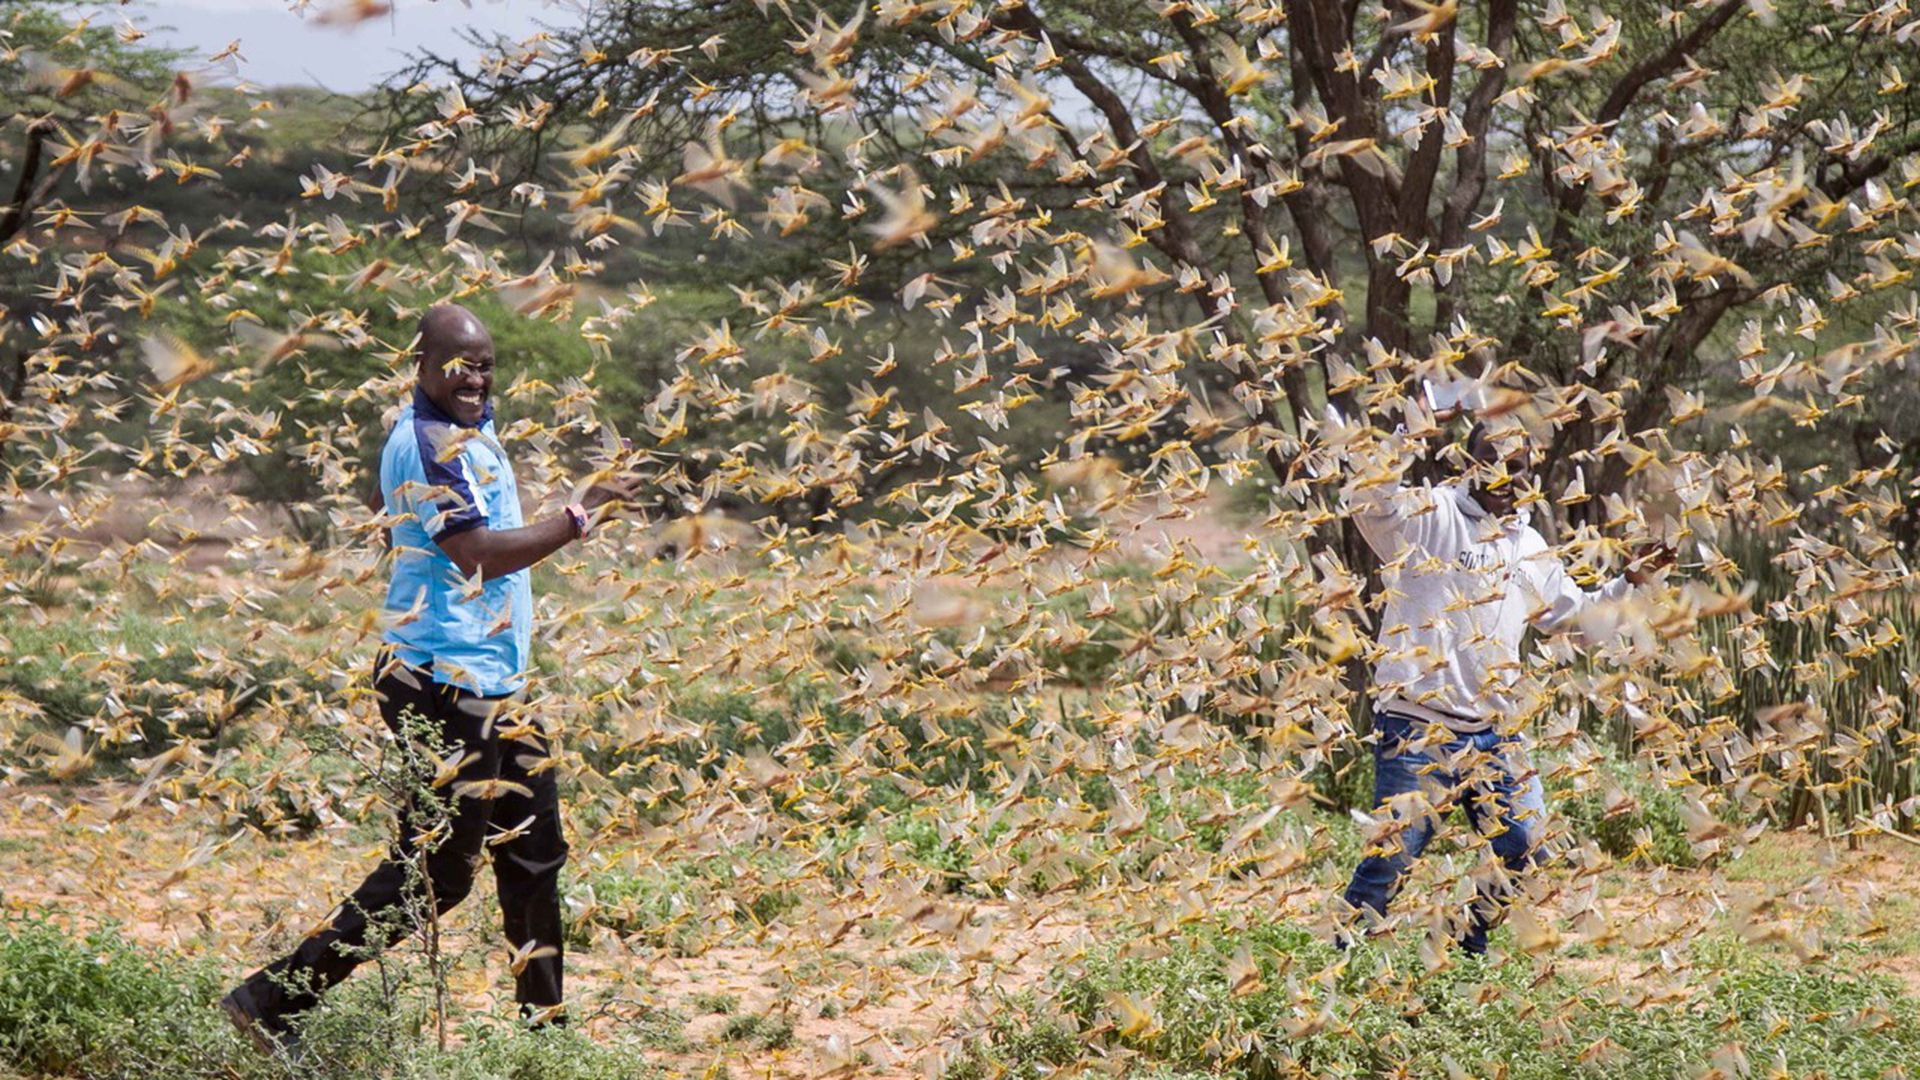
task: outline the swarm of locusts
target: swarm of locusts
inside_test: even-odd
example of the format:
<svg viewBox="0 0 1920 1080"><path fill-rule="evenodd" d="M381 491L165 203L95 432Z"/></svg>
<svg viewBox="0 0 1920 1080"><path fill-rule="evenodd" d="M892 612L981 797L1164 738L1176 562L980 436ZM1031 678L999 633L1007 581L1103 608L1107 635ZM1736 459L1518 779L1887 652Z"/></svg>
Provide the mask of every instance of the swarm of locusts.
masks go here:
<svg viewBox="0 0 1920 1080"><path fill-rule="evenodd" d="M385 745L367 674L384 632L422 613L382 609L398 517L367 490L387 428L412 389L418 319L435 304L483 305L499 347L495 417L531 521L608 482L635 494L535 572L534 670L498 723L537 718L553 732L575 867L726 866L727 894L644 914L688 950L745 946L788 973L871 939L944 957L871 975L909 1014L896 1030L808 1048L806 1072L942 1066L992 1026L1010 992L1044 1012L1058 973L1117 948L1149 956L1192 929L1291 925L1332 948L1318 969L1243 940L1220 969L1232 997L1279 991L1266 1029L1216 1029L1206 1053L1221 1065L1342 1032L1357 1001L1408 1002L1421 976L1469 962L1450 947L1480 886L1510 887L1494 954L1652 1008L1715 977L1707 936L1817 964L1876 932L1874 887L1812 858L1783 880L1734 885L1725 868L1761 838L1795 831L1822 852L1901 844L1920 816L1920 598L1910 570L1920 544L1920 213L1920 9L1903 2L1387 0L887 0L634 3L554 4L541 33L491 41L477 64L422 58L278 183L271 214L221 196L280 116L245 46L126 67L145 32L115 9L0 12L0 200L0 652L20 675L0 689L0 830L58 831L66 864L93 867L78 908L163 910L171 928L246 890L306 896L270 858L220 892L182 892L255 844L323 844L385 816L390 800L348 767ZM1515 655L1475 668L1485 710L1547 792L1536 868L1510 877L1491 837L1433 801L1373 801L1379 705L1490 645L1452 627L1491 604L1533 624ZM1366 508L1397 507L1411 536L1472 489L1499 493L1489 528L1534 529L1587 604L1566 620L1510 573L1420 603L1411 581L1452 557L1368 541ZM1088 1061L1118 1075L1185 1007L1142 989L1096 1000L1075 1032ZM1426 823L1440 831L1384 915L1355 918L1345 874ZM1603 849L1602 829L1657 802L1678 812L1680 867L1656 868L1650 828ZM360 34L402 4L295 2L312 35ZM314 930L324 911L282 909L230 943L236 960ZM637 923L584 883L568 891L569 916L605 945ZM587 359L563 373L506 344L559 334ZM1729 1035L1712 1067L1735 1077L1770 1055ZM140 822L188 828L178 850L133 846ZM1351 965L1398 946L1414 970L1355 977ZM674 314L676 275L700 275L704 305ZM260 495L275 474L300 478L294 498ZM1537 1016L1543 1047L1575 1020ZM613 950L643 979L648 950ZM1470 777L1486 750L1441 763Z"/></svg>

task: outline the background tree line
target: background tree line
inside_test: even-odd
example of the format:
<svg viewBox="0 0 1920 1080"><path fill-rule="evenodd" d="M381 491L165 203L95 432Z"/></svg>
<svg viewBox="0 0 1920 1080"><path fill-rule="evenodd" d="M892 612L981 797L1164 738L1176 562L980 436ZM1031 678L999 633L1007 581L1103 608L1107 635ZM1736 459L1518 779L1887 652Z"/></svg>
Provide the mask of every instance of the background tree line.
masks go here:
<svg viewBox="0 0 1920 1080"><path fill-rule="evenodd" d="M1852 199L1896 217L1913 182L1914 98L1891 37L1834 38L1815 5L1629 4L1593 14L1499 2L1472 5L1031 3L913 18L924 6L836 1L805 9L650 2L596 6L511 64L468 65L427 53L378 93L346 99L290 89L259 102L206 83L192 109L160 119L179 69L196 63L97 28L74 33L43 4L12 12L4 148L13 194L0 220L9 326L60 305L49 262L26 255L38 214L121 206L135 189L153 215L118 216L95 233L105 253L150 251L181 220L274 216L294 174L311 181L336 135L372 154L403 144L444 110L450 85L474 114L525 119L456 127L445 155L466 170L395 193L422 228L408 237L381 223L373 245L304 263L263 290L253 312L273 328L339 304L348 278L380 244L421 265L441 259L437 217L450 197L518 206L486 239L509 260L586 251L598 271L581 296L506 334L541 379L596 372L613 417L635 416L672 368L668 343L725 318L743 280L777 283L832 258L864 262L854 295L888 312L808 355L771 339L746 352L758 375L804 375L841 414L876 362L937 351L952 309L939 300L992 288L992 272L962 256L968 225L951 214L913 243L860 258L861 226L832 208L834 192L884 180L1001 195L1103 243L1146 254L1168 285L1115 297L1113 311L1193 308L1259 369L1253 380L1223 364L1192 364L1179 374L1202 407L1156 420L1147 439L1099 442L1134 466L1240 405L1262 409L1269 448L1331 399L1349 406L1445 366L1549 388L1562 413L1546 479L1556 493L1576 479L1597 497L1624 487L1628 459L1602 452L1615 425L1631 435L1661 427L1678 395L1699 394L1709 407L1748 401L1767 343L1790 340L1810 356L1884 321L1901 351L1896 262L1761 223L1749 176L1778 178L1760 198L1846 210ZM1920 404L1898 385L1903 367L1845 364L1860 410L1745 408L1738 424L1794 473L1823 461L1897 470L1903 539L1913 543ZM785 149L817 159L790 201L810 222L791 237L703 235L700 221L643 218L644 183L686 172L695 153L762 162ZM1102 357L1070 335L1020 331L1047 360L1049 420L997 433L1029 467L1056 455L1073 389L1099 376ZM112 350L157 320L202 349L240 351L231 317L174 290L95 343ZM824 473L781 512L801 524L834 502L871 511L874 497L931 466ZM85 154L82 117L147 111L155 161ZM632 288L657 299L607 340L598 366L579 338L597 291ZM347 186L346 196L295 205L294 228L362 230L383 195ZM360 307L372 338L396 346L412 313L407 301L372 295ZM1313 349L1263 346L1264 319L1284 308L1323 328ZM212 175L165 164L164 139L197 140L233 153ZM300 411L299 368L285 366L235 393ZM305 472L255 464L262 490L293 500L314 494ZM904 408L954 405L945 374L901 383ZM751 426L695 433L688 467L756 435ZM17 332L6 345L6 399L21 394L30 346ZM1674 437L1707 450L1725 446L1731 425L1700 425ZM215 229L194 246L204 265L247 238ZM582 167L578 149L613 135L620 158ZM1676 257L1693 270L1676 288L1646 271ZM1564 508L1573 524L1593 520L1605 503L1595 497ZM964 444L989 429L947 406ZM530 197L592 185L599 202ZM138 179L158 166L182 171L174 186Z"/></svg>

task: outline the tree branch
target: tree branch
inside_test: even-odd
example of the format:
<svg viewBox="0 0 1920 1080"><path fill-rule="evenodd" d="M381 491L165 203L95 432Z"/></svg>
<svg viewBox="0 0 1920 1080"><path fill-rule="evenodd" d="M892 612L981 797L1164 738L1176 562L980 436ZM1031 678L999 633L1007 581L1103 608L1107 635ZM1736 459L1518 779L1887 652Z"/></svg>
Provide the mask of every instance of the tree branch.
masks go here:
<svg viewBox="0 0 1920 1080"><path fill-rule="evenodd" d="M1246 139L1234 121L1237 115L1214 71L1203 35L1187 12L1177 12L1172 19L1195 65L1192 93L1249 176L1238 192L1243 226L1242 233L1253 254L1256 280L1268 305L1282 304L1288 292L1278 270L1261 272L1258 265L1275 246L1267 210L1253 195L1254 181L1267 175L1271 154L1263 147L1257 148ZM1296 367L1290 367L1279 374L1288 408L1297 424L1308 408L1307 390L1303 373Z"/></svg>
<svg viewBox="0 0 1920 1080"><path fill-rule="evenodd" d="M1402 233L1414 241L1429 235L1431 225L1428 206L1445 139L1445 125L1437 117L1430 120L1409 162L1401 187L1399 210ZM1427 47L1427 72L1435 80L1432 105L1443 113L1451 108L1455 51L1454 34L1439 34Z"/></svg>
<svg viewBox="0 0 1920 1080"><path fill-rule="evenodd" d="M1607 124L1618 120L1646 85L1678 70L1686 58L1712 39L1732 17L1747 5L1747 0L1722 0L1718 6L1686 34L1676 39L1660 52L1644 59L1628 71L1609 93L1595 119L1598 123Z"/></svg>

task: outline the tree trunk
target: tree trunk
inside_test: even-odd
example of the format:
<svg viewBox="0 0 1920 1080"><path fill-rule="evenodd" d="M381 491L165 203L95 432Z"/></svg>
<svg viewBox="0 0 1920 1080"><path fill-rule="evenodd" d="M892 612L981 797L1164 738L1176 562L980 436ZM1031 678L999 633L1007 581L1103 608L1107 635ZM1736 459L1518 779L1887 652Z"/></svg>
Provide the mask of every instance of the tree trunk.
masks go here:
<svg viewBox="0 0 1920 1080"><path fill-rule="evenodd" d="M51 122L44 119L27 126L27 140L22 157L13 195L0 222L0 247L4 247L25 225L27 217L35 204L46 195L46 185L37 185L45 141L52 129Z"/></svg>

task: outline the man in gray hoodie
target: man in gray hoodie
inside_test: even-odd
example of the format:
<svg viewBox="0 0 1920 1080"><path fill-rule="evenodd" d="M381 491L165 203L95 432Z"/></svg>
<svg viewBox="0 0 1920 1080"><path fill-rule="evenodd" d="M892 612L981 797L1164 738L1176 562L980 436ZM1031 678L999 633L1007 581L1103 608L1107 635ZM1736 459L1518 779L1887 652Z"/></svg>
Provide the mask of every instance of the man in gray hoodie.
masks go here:
<svg viewBox="0 0 1920 1080"><path fill-rule="evenodd" d="M1385 597L1374 678L1375 811L1392 817L1376 834L1343 895L1356 920L1384 918L1389 901L1451 807L1462 804L1475 831L1486 837L1498 863L1479 870L1476 898L1449 929L1465 952L1484 954L1489 932L1513 894L1516 877L1537 862L1545 807L1538 777L1516 760L1530 696L1520 646L1529 625L1549 631L1566 629L1588 605L1618 600L1659 568L1660 556L1593 591L1580 588L1516 502L1515 491L1527 483L1525 452L1503 452L1481 424L1468 433L1465 474L1451 483L1416 486L1354 479L1342 497L1367 542L1383 561L1381 579Z"/></svg>

